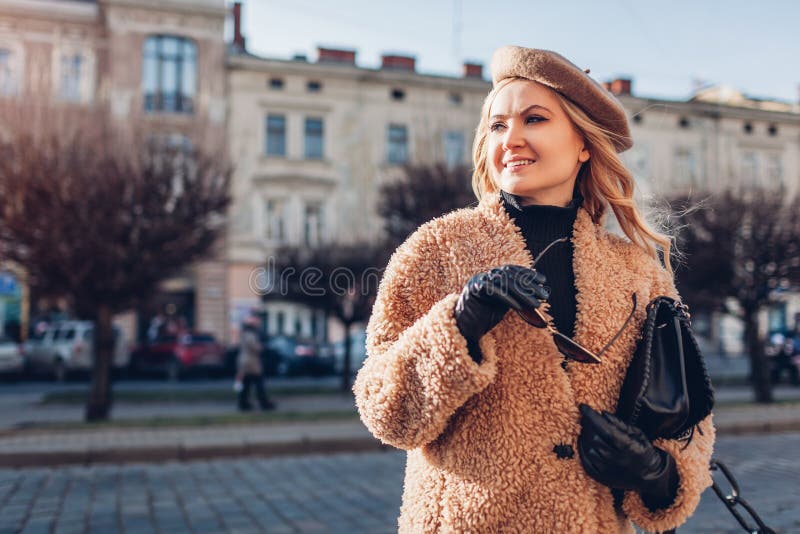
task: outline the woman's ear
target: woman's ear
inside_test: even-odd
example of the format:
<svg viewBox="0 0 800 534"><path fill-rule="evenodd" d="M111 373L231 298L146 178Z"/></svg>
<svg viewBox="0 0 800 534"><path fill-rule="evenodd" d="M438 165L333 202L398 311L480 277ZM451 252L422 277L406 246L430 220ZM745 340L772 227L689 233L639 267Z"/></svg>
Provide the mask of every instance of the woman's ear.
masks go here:
<svg viewBox="0 0 800 534"><path fill-rule="evenodd" d="M580 152L579 153L578 161L581 163L584 163L589 160L591 156L589 151L586 147L582 147Z"/></svg>

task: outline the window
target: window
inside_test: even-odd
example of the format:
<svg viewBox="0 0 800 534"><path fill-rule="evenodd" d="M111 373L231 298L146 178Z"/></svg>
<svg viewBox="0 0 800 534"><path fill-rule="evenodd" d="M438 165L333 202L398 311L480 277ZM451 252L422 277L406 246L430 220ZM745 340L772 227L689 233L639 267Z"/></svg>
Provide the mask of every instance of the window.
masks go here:
<svg viewBox="0 0 800 534"><path fill-rule="evenodd" d="M306 159L323 159L323 120L320 118L306 118L305 123L305 135L304 154Z"/></svg>
<svg viewBox="0 0 800 534"><path fill-rule="evenodd" d="M320 92L322 88L322 83L318 81L308 81L307 84L307 91L310 92Z"/></svg>
<svg viewBox="0 0 800 534"><path fill-rule="evenodd" d="M633 116L633 122L637 124L641 124L643 121L643 115L642 113L638 113Z"/></svg>
<svg viewBox="0 0 800 534"><path fill-rule="evenodd" d="M284 115L268 114L266 121L266 154L270 156L286 156L286 118Z"/></svg>
<svg viewBox="0 0 800 534"><path fill-rule="evenodd" d="M197 78L197 60L196 45L188 39L174 36L152 36L147 38L144 45L143 62L143 86L145 111L154 112L194 113Z"/></svg>
<svg viewBox="0 0 800 534"><path fill-rule="evenodd" d="M389 124L387 134L387 159L388 163L401 164L408 162L408 135L406 126L403 125Z"/></svg>
<svg viewBox="0 0 800 534"><path fill-rule="evenodd" d="M78 54L61 55L60 66L60 73L59 96L61 100L72 102L77 102L81 100L81 76L82 56Z"/></svg>
<svg viewBox="0 0 800 534"><path fill-rule="evenodd" d="M309 203L305 205L304 222L304 244L311 247L320 245L322 241L322 205L319 203Z"/></svg>
<svg viewBox="0 0 800 534"><path fill-rule="evenodd" d="M285 316L284 312L280 311L276 313L276 331L277 335L283 335L284 333L285 320Z"/></svg>
<svg viewBox="0 0 800 534"><path fill-rule="evenodd" d="M0 96L7 96L16 94L17 90L14 68L13 67L13 53L7 49L0 49Z"/></svg>
<svg viewBox="0 0 800 534"><path fill-rule="evenodd" d="M59 340L73 340L75 337L75 328L68 326L64 326L59 329L54 338L54 339Z"/></svg>
<svg viewBox="0 0 800 534"><path fill-rule="evenodd" d="M284 85L284 80L280 78L271 78L269 81L269 88L273 90L279 90L283 89Z"/></svg>
<svg viewBox="0 0 800 534"><path fill-rule="evenodd" d="M637 142L623 157L631 171L633 172L637 180L642 180L641 185L645 185L646 182L649 182L650 172L650 148L648 144L644 142Z"/></svg>
<svg viewBox="0 0 800 534"><path fill-rule="evenodd" d="M752 134L753 130L753 126L752 123L748 122L745 122L743 126L743 131L747 134Z"/></svg>
<svg viewBox="0 0 800 534"><path fill-rule="evenodd" d="M690 127L690 122L688 118L686 117L681 117L679 120L679 124L680 128L687 129Z"/></svg>
<svg viewBox="0 0 800 534"><path fill-rule="evenodd" d="M284 243L286 240L286 202L282 199L267 199L265 203L265 235L266 239L279 243Z"/></svg>
<svg viewBox="0 0 800 534"><path fill-rule="evenodd" d="M769 154L766 159L765 171L766 171L767 186L770 187L783 186L782 159L780 154Z"/></svg>
<svg viewBox="0 0 800 534"><path fill-rule="evenodd" d="M453 105L457 106L462 104L463 99L461 94L459 93L450 93L449 96L449 102Z"/></svg>
<svg viewBox="0 0 800 534"><path fill-rule="evenodd" d="M759 169L758 154L754 152L744 152L742 155L742 161L741 166L743 185L748 186L755 186L759 185L758 182Z"/></svg>
<svg viewBox="0 0 800 534"><path fill-rule="evenodd" d="M194 144L190 138L180 133L174 132L172 133L158 133L152 134L147 137L147 141L151 146L173 150L186 154L192 154L194 150Z"/></svg>
<svg viewBox="0 0 800 534"><path fill-rule="evenodd" d="M676 147L673 156L673 175L676 185L683 186L697 185L697 159L694 151L689 148L683 147Z"/></svg>
<svg viewBox="0 0 800 534"><path fill-rule="evenodd" d="M771 136L776 136L778 132L778 126L774 124L770 124L768 127L768 134Z"/></svg>
<svg viewBox="0 0 800 534"><path fill-rule="evenodd" d="M444 133L444 144L445 162L448 167L451 168L455 167L462 163L464 158L464 136L462 132L454 131L449 131Z"/></svg>
<svg viewBox="0 0 800 534"><path fill-rule="evenodd" d="M405 96L405 92L403 89L395 88L393 89L392 89L390 94L392 99L396 101L400 101L404 100Z"/></svg>

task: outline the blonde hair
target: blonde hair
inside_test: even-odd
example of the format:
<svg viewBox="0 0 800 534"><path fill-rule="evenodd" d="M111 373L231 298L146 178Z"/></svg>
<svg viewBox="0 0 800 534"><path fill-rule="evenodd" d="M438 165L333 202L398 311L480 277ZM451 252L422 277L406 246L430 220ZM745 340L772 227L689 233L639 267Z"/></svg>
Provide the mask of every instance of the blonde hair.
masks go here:
<svg viewBox="0 0 800 534"><path fill-rule="evenodd" d="M661 249L665 268L672 274L670 259L671 237L653 230L642 215L634 199L634 180L632 174L624 165L615 148L613 140L616 134L605 129L592 120L576 105L555 91L551 91L560 103L561 107L577 131L583 138L591 158L581 166L577 180L579 191L584 200L582 204L595 224L599 224L610 206L625 236L657 260ZM514 81L525 78L508 78L499 82L488 95L484 103L473 147L474 170L472 180L473 191L479 200L485 195L499 193L499 187L492 177L488 161L487 141L489 116L491 105L500 90Z"/></svg>

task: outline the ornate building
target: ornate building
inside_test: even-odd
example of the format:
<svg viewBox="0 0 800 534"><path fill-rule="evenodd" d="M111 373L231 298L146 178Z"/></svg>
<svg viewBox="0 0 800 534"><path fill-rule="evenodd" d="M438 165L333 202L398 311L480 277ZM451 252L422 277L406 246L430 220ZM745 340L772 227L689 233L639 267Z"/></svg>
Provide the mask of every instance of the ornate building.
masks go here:
<svg viewBox="0 0 800 534"><path fill-rule="evenodd" d="M223 0L0 0L0 99L44 98L75 105L108 105L115 118L178 143L192 142L201 132L204 139L224 143L226 108L224 24L228 11ZM222 258L199 262L182 275L165 282L156 300L136 318L128 316L125 322L130 339L147 326L148 315L159 309L182 316L198 329L225 335L225 270Z"/></svg>

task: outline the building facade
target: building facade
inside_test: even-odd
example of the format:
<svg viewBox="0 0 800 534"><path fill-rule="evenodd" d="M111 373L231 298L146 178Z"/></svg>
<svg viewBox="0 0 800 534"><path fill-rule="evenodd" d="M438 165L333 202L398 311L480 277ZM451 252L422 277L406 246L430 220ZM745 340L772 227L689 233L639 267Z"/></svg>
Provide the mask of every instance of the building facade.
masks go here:
<svg viewBox="0 0 800 534"><path fill-rule="evenodd" d="M254 275L282 245L312 247L322 243L342 243L379 239L383 226L375 211L380 185L395 178L404 163L447 162L452 165L469 163L476 116L490 84L482 79L480 65L465 66L465 75L461 79L417 74L413 56L385 55L380 69L367 69L356 66L355 51L320 48L316 63L301 57L291 60L260 58L242 52L228 57L230 109L228 135L230 154L236 166L228 240L230 314L233 331L245 313L262 307ZM326 330L324 317L305 307L281 301L266 303L266 330L272 335L322 336Z"/></svg>
<svg viewBox="0 0 800 534"><path fill-rule="evenodd" d="M415 72L413 56L383 55L381 69L358 68L353 50L318 49L316 62L300 56L290 60L252 56L245 51L244 38L235 30L240 45L228 59L230 117L227 139L237 168L227 247L229 310L232 330L247 311L262 308L257 273L281 244L312 246L321 241L343 242L380 236L381 222L374 211L380 185L396 177L401 163L470 163L472 143L483 99L490 88L480 65L466 64L463 77L432 76ZM751 99L727 88L707 88L684 102L633 96L630 79L608 81L607 88L618 96L630 116L634 147L622 156L635 176L643 201L692 190L720 190L730 185L780 187L793 194L800 183L800 105ZM266 330L271 334L307 336L324 330L312 325L322 319L309 310L289 303L271 302L266 305ZM734 352L741 350L738 322L727 317L714 317L707 328L717 347ZM798 306L790 299L779 314L791 317ZM775 324L774 312L767 321Z"/></svg>
<svg viewBox="0 0 800 534"><path fill-rule="evenodd" d="M0 99L43 99L72 105L108 106L113 116L121 122L177 143L224 142L226 105L224 25L228 11L224 0L0 0ZM134 339L147 325L148 315L166 311L189 320L192 327L224 336L226 328L224 244L219 244L216 258L197 263L180 276L166 281L150 309L129 316L125 322L129 339Z"/></svg>
<svg viewBox="0 0 800 534"><path fill-rule="evenodd" d="M795 193L800 182L800 105L750 99L729 88L711 88L698 92L689 101L668 101L634 97L629 93L630 84L626 92L618 95L631 118L634 147L623 155L637 178L637 182L645 193L659 195L692 190L718 191L733 186L783 188L790 194Z"/></svg>

